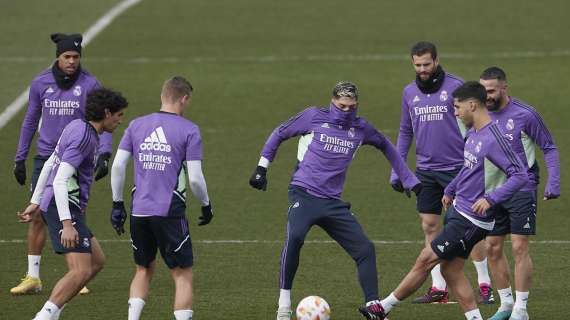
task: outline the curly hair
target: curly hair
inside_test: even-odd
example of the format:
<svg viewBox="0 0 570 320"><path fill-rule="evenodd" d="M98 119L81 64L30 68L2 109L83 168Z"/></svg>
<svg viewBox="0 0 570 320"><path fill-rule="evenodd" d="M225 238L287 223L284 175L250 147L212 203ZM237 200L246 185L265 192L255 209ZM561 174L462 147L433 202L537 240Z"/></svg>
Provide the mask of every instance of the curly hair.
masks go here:
<svg viewBox="0 0 570 320"><path fill-rule="evenodd" d="M101 88L88 93L85 114L86 121L102 121L105 117L105 111L107 110L112 113L116 113L123 109L127 108L128 104L127 100L120 93L107 88Z"/></svg>

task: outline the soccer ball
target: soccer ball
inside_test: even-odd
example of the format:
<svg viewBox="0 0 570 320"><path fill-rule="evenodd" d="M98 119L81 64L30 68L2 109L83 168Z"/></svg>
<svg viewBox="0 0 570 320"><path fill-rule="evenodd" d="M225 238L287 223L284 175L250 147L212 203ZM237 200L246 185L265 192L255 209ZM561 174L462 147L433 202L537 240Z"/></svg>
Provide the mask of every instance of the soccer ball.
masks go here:
<svg viewBox="0 0 570 320"><path fill-rule="evenodd" d="M331 312L329 304L322 298L318 296L308 296L301 300L296 309L296 314L297 320L329 320Z"/></svg>

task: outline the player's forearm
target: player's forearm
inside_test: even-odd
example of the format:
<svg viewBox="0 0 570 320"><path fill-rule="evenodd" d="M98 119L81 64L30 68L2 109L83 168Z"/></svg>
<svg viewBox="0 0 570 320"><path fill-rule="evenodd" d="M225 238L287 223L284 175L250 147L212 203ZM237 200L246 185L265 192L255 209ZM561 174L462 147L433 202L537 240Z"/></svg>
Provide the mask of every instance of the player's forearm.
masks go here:
<svg viewBox="0 0 570 320"><path fill-rule="evenodd" d="M35 187L32 197L30 201L31 203L39 205L48 179L53 167L55 160L55 156L53 153L44 164Z"/></svg>
<svg viewBox="0 0 570 320"><path fill-rule="evenodd" d="M553 194L560 195L560 165L559 154L556 148L553 148L545 151L544 155L545 161L545 165L547 169L548 177L546 185L546 188L548 192Z"/></svg>
<svg viewBox="0 0 570 320"><path fill-rule="evenodd" d="M54 195L56 203L57 209L59 215L60 221L67 220L71 220L71 215L69 207L68 188L67 189L68 182L75 172L75 168L67 162L61 162L58 169L54 179L53 184Z"/></svg>
<svg viewBox="0 0 570 320"><path fill-rule="evenodd" d="M388 160L390 162L395 173L400 179L405 189L410 189L416 185L421 182L417 178L411 171L404 160L397 151L390 141L386 141L385 147L382 150L384 154Z"/></svg>
<svg viewBox="0 0 570 320"><path fill-rule="evenodd" d="M281 143L287 139L289 138L285 136L283 136L279 131L279 127L272 132L272 133L267 140L262 150L261 155L263 157L264 157L270 161L273 161L277 153L277 151Z"/></svg>
<svg viewBox="0 0 570 320"><path fill-rule="evenodd" d="M210 203L209 199L206 182L202 170L201 165L201 161L197 160L193 160L191 161L187 161L188 172L190 188L194 196L200 201L202 206L206 206Z"/></svg>
<svg viewBox="0 0 570 320"><path fill-rule="evenodd" d="M131 153L121 149L118 149L117 153L114 160L111 171L111 181L112 193L113 201L123 201L124 186L126 178L126 169L129 161L131 157Z"/></svg>
<svg viewBox="0 0 570 320"><path fill-rule="evenodd" d="M509 176L504 184L500 187L496 189L492 192L484 196L490 203L492 205L503 202L509 199L518 191L529 182L527 171L521 170L515 172Z"/></svg>
<svg viewBox="0 0 570 320"><path fill-rule="evenodd" d="M19 140L18 147L16 152L15 161L21 161L26 159L28 155L30 147L32 140L37 128L32 128L28 126L23 125L20 131L20 135Z"/></svg>

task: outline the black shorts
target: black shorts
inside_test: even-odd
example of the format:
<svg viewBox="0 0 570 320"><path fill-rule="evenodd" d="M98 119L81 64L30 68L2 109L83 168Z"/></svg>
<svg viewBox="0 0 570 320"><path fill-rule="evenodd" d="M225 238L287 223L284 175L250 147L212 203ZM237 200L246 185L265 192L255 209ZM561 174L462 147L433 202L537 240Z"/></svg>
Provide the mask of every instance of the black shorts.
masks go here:
<svg viewBox="0 0 570 320"><path fill-rule="evenodd" d="M442 210L442 205L441 200L444 194L444 189L455 177L459 173L460 169L445 171L437 171L416 169L416 176L421 182L423 187L420 193L417 197L417 209L419 213L435 214L440 215Z"/></svg>
<svg viewBox="0 0 570 320"><path fill-rule="evenodd" d="M488 231L475 225L470 221L455 210L454 206L450 206L445 217L445 224L441 232L431 243L431 247L438 257L445 260L452 260L457 257L467 259L474 246L486 237Z"/></svg>
<svg viewBox="0 0 570 320"><path fill-rule="evenodd" d="M61 233L63 229L63 225L59 217L55 200L52 200L46 212L42 212L42 218L47 225L49 234L54 251L59 254L63 254L72 252L81 253L91 253L91 238L94 236L87 226L85 220L85 214L75 205L69 202L69 207L71 215L73 227L75 228L79 235L79 242L77 243L75 248L65 248L61 243Z"/></svg>
<svg viewBox="0 0 570 320"><path fill-rule="evenodd" d="M169 217L161 217L155 216L141 217L131 216L130 221L130 230L134 259L136 264L147 268L155 259L158 248L162 257L168 267L171 269L178 267L184 268L193 266L193 251L188 226L188 222L185 216Z"/></svg>
<svg viewBox="0 0 570 320"><path fill-rule="evenodd" d="M508 200L494 206L489 209L495 217L495 228L488 234L494 236L510 234L525 235L536 235L536 220L537 198L536 193L531 191L525 192L520 191L516 193Z"/></svg>
<svg viewBox="0 0 570 320"><path fill-rule="evenodd" d="M33 193L38 180L42 170L45 163L49 158L49 156L44 156L36 155L33 159L33 167L31 179L31 187L30 191Z"/></svg>

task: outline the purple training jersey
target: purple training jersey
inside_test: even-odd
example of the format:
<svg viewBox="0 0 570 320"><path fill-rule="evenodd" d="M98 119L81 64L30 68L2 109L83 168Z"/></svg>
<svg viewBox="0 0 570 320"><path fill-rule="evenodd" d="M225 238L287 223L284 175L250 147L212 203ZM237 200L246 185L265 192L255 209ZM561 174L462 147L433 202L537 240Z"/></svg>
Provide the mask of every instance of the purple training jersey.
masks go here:
<svg viewBox="0 0 570 320"><path fill-rule="evenodd" d="M519 158L513 151L503 133L495 123L491 122L477 131L471 130L464 146L464 165L457 176L445 189L445 195L455 196L454 205L458 212L479 221L492 225L495 217L474 213L471 207L478 199L485 198L492 205L502 202L512 197L512 195L528 183L527 170ZM504 173L504 179L499 179L492 173L498 170Z"/></svg>
<svg viewBox="0 0 570 320"><path fill-rule="evenodd" d="M46 212L48 207L54 196L53 182L60 164L66 162L75 168L75 172L68 182L68 196L69 202L84 211L89 197L89 190L92 182L97 152L99 145L99 135L93 126L88 122L82 119L77 119L70 122L64 129L54 151L55 160L51 171L41 200L40 207L42 211Z"/></svg>
<svg viewBox="0 0 570 320"><path fill-rule="evenodd" d="M158 112L134 119L129 125L124 134L119 145L119 149L127 151L133 155L134 165L134 186L132 213L137 216L168 216L173 195L179 197L182 202L186 202L186 161L197 160L202 160L203 155L201 138L199 127L191 121L181 116L172 113Z"/></svg>
<svg viewBox="0 0 570 320"><path fill-rule="evenodd" d="M454 115L453 99L452 94L454 90L462 84L463 80L449 73L445 73L444 81L439 91L431 94L424 94L418 87L415 81L406 86L403 91L400 127L397 143L397 149L402 158L406 160L414 135L416 142L416 169L442 171L459 168L463 162L462 152L464 143L465 127ZM396 178L393 172L391 180Z"/></svg>
<svg viewBox="0 0 570 320"><path fill-rule="evenodd" d="M279 146L283 141L295 136L304 136L299 140L298 164L290 184L305 188L308 192L319 197L332 198L340 198L345 180L348 167L360 145L372 145L382 151L402 180L405 187L411 188L420 182L409 169L389 140L364 119L355 116L349 120L345 119L347 114L332 104L327 108L309 107L275 129L270 136L264 146L261 155L272 162Z"/></svg>
<svg viewBox="0 0 570 320"><path fill-rule="evenodd" d="M38 75L31 83L29 94L29 104L20 132L20 137L15 159L17 161L26 160L33 137L37 129L41 118L41 125L37 142L37 155L49 157L53 152L60 136L65 126L75 119L84 119L87 94L92 91L101 87L96 78L82 68L81 73L73 86L68 90L63 90L58 87L50 68ZM100 153L112 151L112 135L105 131L101 136Z"/></svg>
<svg viewBox="0 0 570 320"><path fill-rule="evenodd" d="M499 127L504 133L512 148L519 157L523 163L528 168L529 182L521 191L536 191L539 182L538 171L538 165L536 159L536 145L543 151L548 174L544 195L560 195L560 163L557 148L551 135L538 113L530 106L514 98L510 97L509 102L502 110L494 112L489 112L490 117Z"/></svg>

